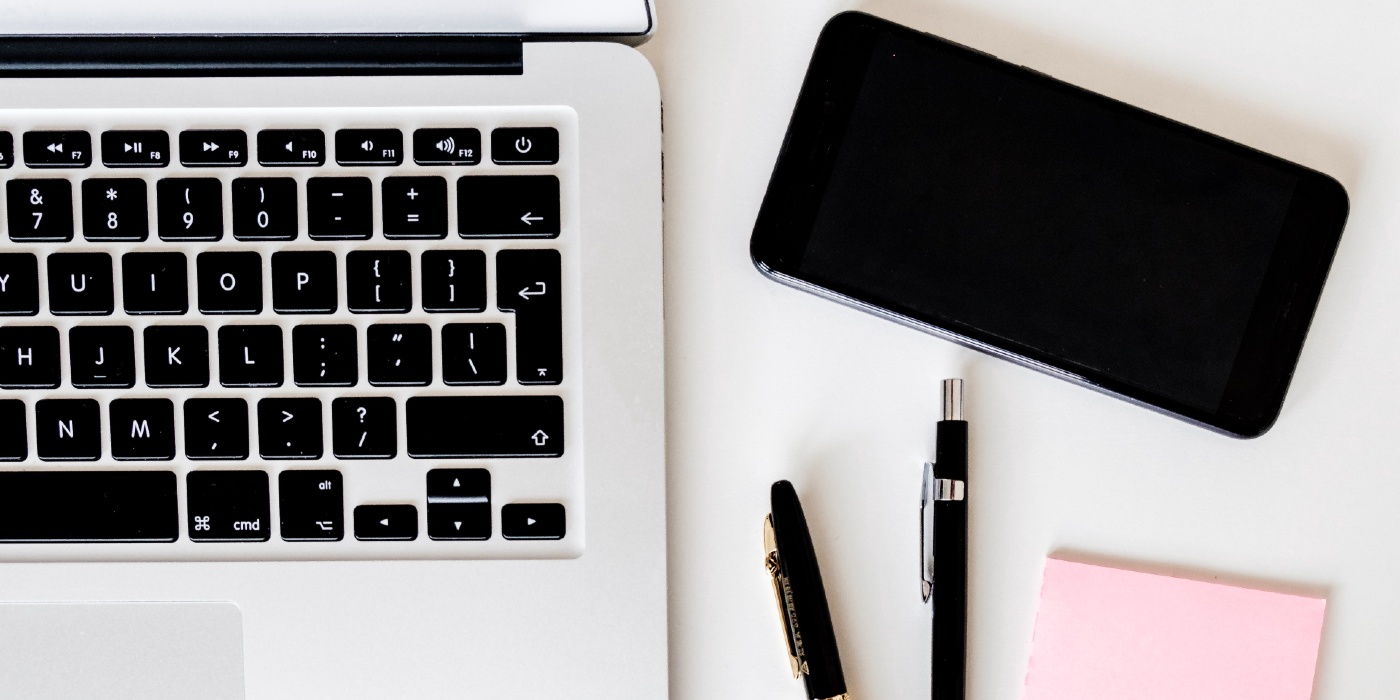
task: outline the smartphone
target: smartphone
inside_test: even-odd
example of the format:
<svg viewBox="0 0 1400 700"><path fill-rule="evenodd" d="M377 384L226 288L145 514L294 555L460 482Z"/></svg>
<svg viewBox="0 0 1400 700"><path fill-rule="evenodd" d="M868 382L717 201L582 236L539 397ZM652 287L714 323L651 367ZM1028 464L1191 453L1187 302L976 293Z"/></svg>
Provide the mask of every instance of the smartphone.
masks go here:
<svg viewBox="0 0 1400 700"><path fill-rule="evenodd" d="M856 12L831 19L819 39L750 241L756 267L775 279L1234 436L1251 437L1264 433L1278 416L1346 219L1349 198L1332 177L943 39Z"/></svg>

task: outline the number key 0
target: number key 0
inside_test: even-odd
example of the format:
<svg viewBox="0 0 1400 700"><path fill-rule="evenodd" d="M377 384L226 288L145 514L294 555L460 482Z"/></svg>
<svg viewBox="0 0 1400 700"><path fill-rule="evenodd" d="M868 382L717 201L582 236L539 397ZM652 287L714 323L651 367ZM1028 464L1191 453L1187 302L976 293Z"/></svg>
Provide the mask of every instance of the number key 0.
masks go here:
<svg viewBox="0 0 1400 700"><path fill-rule="evenodd" d="M233 221L233 236L240 240L294 240L298 234L297 185L293 178L236 178L232 185Z"/></svg>

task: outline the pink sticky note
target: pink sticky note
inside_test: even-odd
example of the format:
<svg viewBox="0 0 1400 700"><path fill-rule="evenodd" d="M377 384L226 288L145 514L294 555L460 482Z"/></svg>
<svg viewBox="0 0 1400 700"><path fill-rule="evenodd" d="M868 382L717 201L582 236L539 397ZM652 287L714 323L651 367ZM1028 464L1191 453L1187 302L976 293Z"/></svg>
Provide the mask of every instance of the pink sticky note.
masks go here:
<svg viewBox="0 0 1400 700"><path fill-rule="evenodd" d="M1311 696L1326 600L1123 570L1048 558L1023 700L1307 700Z"/></svg>

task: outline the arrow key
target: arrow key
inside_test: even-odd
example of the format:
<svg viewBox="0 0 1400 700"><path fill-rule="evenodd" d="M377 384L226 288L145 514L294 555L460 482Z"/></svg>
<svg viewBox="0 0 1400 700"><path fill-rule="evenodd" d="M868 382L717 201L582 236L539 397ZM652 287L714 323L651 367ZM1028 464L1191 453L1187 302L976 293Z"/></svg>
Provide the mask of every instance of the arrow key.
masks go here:
<svg viewBox="0 0 1400 700"><path fill-rule="evenodd" d="M479 540L490 539L491 533L490 472L484 469L433 469L427 474L428 530L429 537L435 540Z"/></svg>
<svg viewBox="0 0 1400 700"><path fill-rule="evenodd" d="M415 506L406 504L394 505L359 505L354 510L355 539L363 541L381 541L388 540L407 541L416 539L418 534L418 525L417 510Z"/></svg>
<svg viewBox="0 0 1400 700"><path fill-rule="evenodd" d="M505 505L502 509L502 534L507 539L533 539L538 540L561 539L566 535L566 515L564 505L555 503L516 503Z"/></svg>

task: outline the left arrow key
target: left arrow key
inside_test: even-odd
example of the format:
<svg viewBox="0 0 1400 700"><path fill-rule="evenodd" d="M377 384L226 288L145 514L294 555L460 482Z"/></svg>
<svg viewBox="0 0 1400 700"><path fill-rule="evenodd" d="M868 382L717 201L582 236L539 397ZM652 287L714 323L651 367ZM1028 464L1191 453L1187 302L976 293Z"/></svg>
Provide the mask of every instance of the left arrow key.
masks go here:
<svg viewBox="0 0 1400 700"><path fill-rule="evenodd" d="M85 168L90 166L92 161L92 148L90 135L84 131L30 131L23 135L23 154L26 165L32 168Z"/></svg>

